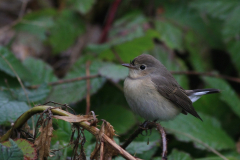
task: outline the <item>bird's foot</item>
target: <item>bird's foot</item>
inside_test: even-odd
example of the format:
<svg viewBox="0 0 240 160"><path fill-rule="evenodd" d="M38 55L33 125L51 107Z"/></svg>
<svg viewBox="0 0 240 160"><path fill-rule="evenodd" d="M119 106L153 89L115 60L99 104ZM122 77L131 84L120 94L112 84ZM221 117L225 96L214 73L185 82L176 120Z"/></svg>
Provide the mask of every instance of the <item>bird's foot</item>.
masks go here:
<svg viewBox="0 0 240 160"><path fill-rule="evenodd" d="M140 129L142 129L141 135L146 136L150 136L152 132L152 127L150 127L152 122L150 122L146 120L145 122L144 122L140 125L139 126ZM150 131L149 133L148 135L148 131ZM144 131L145 133L146 134L143 133Z"/></svg>

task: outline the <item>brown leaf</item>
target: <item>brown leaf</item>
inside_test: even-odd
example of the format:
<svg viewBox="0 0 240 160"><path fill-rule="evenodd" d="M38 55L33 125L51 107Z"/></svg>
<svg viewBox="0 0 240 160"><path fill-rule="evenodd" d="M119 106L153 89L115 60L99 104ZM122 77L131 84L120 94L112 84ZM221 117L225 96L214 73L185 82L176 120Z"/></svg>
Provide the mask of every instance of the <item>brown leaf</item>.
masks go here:
<svg viewBox="0 0 240 160"><path fill-rule="evenodd" d="M69 116L53 116L53 118L59 119L69 122L79 122L93 120L94 119L92 115L80 115L74 116L76 115L73 115Z"/></svg>
<svg viewBox="0 0 240 160"><path fill-rule="evenodd" d="M114 130L112 125L108 122L104 120L103 121L99 134L98 140L101 142L103 142L102 136L104 134L108 136L108 137L114 141L113 138L113 137L115 134L115 130ZM103 154L104 160L107 160L112 158L112 156L117 155L118 155L118 151L117 151L109 144L104 142L105 143L101 146L104 147L103 152L104 152ZM91 158L89 159L99 159L100 151L100 144L98 143L97 142L94 150L91 155Z"/></svg>
<svg viewBox="0 0 240 160"><path fill-rule="evenodd" d="M236 148L238 153L240 154L240 138L236 144Z"/></svg>
<svg viewBox="0 0 240 160"><path fill-rule="evenodd" d="M41 133L37 139L36 139L34 144L35 144L37 149L39 152L39 159L42 160L45 158L47 158L49 156L50 150L51 137L53 136L52 132L53 130L52 123L52 119L50 119L45 127L44 126L44 129L42 125L39 129L40 134Z"/></svg>

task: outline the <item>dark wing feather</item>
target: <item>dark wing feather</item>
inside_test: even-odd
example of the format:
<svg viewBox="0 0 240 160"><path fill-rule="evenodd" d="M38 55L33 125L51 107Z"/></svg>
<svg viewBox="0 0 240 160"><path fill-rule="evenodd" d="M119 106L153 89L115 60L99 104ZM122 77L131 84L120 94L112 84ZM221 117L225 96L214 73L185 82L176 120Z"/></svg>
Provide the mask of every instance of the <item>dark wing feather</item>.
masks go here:
<svg viewBox="0 0 240 160"><path fill-rule="evenodd" d="M155 84L156 88L160 94L164 97L169 100L177 106L183 109L182 113L184 114L189 113L198 118L201 120L202 120L192 105L192 102L188 97L184 89L182 88L181 87L174 78L170 75L166 78L162 76L156 75L158 76L152 76L151 79L154 84Z"/></svg>

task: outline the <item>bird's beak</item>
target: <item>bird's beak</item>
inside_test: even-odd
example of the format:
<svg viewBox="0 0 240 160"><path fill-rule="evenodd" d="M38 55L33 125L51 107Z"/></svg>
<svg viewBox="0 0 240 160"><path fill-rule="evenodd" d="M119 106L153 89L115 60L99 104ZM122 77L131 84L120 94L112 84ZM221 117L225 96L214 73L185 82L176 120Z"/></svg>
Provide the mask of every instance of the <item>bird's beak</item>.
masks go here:
<svg viewBox="0 0 240 160"><path fill-rule="evenodd" d="M122 66L127 67L133 69L135 69L135 67L129 64L122 64Z"/></svg>

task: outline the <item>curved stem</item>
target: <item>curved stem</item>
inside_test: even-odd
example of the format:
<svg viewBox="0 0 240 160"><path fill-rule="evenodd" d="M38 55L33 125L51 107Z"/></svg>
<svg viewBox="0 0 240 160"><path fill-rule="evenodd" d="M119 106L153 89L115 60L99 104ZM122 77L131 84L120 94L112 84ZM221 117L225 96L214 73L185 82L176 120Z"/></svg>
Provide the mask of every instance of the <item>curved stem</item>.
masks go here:
<svg viewBox="0 0 240 160"><path fill-rule="evenodd" d="M27 121L30 118L34 115L38 113L41 113L50 107L52 108L51 110L54 115L67 116L71 116L72 114L58 108L53 107L49 106L36 106L21 115L15 122L11 129L5 134L1 137L0 142L2 142L8 140L11 135L13 130L21 128ZM102 138L121 154L124 158L131 160L135 160L138 159L134 157L123 149L118 145L111 139L106 135L102 133ZM96 137L99 133L101 131L97 128L93 126L91 126L89 122L85 121L77 123L74 124L78 125L88 131Z"/></svg>

